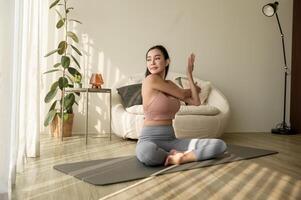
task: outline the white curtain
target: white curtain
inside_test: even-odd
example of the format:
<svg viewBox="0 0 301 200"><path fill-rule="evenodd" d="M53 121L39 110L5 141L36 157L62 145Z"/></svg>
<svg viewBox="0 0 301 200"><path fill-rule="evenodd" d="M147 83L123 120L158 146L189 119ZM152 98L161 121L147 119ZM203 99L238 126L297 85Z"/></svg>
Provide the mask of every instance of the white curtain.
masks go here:
<svg viewBox="0 0 301 200"><path fill-rule="evenodd" d="M47 9L48 1L42 0L15 0L15 12L14 43L14 66L13 72L14 76L13 87L12 132L12 136L11 145L12 149L11 160L11 171L10 178L12 186L15 183L16 171L22 171L27 157L36 157L40 155L40 104L41 100L40 96L41 74L41 69L46 65L43 57L47 43L46 37L43 33L47 32L47 26L48 14Z"/></svg>
<svg viewBox="0 0 301 200"><path fill-rule="evenodd" d="M1 129L0 134L0 193L0 199L3 200L8 199L9 183L8 185L9 173L10 153L11 123L12 91L12 64L13 44L12 40L13 26L13 2L9 1L0 0L0 98L0 125Z"/></svg>

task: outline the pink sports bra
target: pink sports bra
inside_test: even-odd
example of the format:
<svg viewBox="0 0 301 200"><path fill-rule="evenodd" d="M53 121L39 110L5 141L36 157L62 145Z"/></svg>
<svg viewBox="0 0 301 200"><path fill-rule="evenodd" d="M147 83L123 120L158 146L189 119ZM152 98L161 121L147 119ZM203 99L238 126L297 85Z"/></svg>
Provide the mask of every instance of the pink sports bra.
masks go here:
<svg viewBox="0 0 301 200"><path fill-rule="evenodd" d="M174 119L176 114L180 108L180 101L176 98L172 96L166 94L162 92L158 92L148 105L143 105L144 111L144 115L146 120L163 120Z"/></svg>

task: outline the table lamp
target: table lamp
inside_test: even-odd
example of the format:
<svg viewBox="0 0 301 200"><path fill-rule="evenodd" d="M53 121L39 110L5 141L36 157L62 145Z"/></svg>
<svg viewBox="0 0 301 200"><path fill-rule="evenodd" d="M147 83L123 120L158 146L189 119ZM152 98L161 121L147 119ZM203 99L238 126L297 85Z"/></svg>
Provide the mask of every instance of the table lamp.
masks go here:
<svg viewBox="0 0 301 200"><path fill-rule="evenodd" d="M99 73L94 73L91 75L90 82L91 86L92 84L92 88L98 88L100 89L102 84L104 84L104 82L101 74Z"/></svg>

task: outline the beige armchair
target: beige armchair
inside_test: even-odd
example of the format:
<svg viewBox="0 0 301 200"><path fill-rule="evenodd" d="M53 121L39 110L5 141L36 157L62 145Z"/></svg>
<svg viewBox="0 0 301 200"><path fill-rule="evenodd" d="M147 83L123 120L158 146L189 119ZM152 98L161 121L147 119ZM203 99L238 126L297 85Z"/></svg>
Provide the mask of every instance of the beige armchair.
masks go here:
<svg viewBox="0 0 301 200"><path fill-rule="evenodd" d="M187 106L183 103L173 122L177 138L217 138L221 136L225 130L230 114L229 104L223 93L211 84L210 83L211 89L205 104L198 106ZM113 88L112 93L112 131L118 136L125 138L137 139L143 126L143 122L144 118L142 105L136 105L128 108L124 108L121 98L116 89L122 86L135 84L137 83L141 83L144 78L144 74L137 74L119 81ZM183 74L169 72L167 79L171 80L177 84L176 78L186 76ZM202 89L202 84L209 83L194 77L194 80L198 82Z"/></svg>

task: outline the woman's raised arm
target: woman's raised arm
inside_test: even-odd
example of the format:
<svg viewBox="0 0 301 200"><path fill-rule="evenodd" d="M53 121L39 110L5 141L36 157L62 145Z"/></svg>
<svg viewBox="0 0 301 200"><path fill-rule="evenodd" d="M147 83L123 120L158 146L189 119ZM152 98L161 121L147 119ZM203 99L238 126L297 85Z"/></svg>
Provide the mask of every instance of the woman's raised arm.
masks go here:
<svg viewBox="0 0 301 200"><path fill-rule="evenodd" d="M187 74L187 76L189 83L191 91L191 97L187 98L184 99L185 102L191 105L194 105L199 106L201 103L199 96L200 89L195 83L193 79L192 73L194 69L195 54L191 54L188 58Z"/></svg>
<svg viewBox="0 0 301 200"><path fill-rule="evenodd" d="M187 90L180 88L176 85L170 81L163 80L160 76L155 74L148 75L144 82L144 84L147 84L149 88L161 91L162 92L166 93L179 99L182 100L189 98L191 96L191 92L188 90Z"/></svg>

